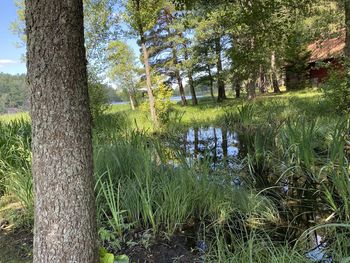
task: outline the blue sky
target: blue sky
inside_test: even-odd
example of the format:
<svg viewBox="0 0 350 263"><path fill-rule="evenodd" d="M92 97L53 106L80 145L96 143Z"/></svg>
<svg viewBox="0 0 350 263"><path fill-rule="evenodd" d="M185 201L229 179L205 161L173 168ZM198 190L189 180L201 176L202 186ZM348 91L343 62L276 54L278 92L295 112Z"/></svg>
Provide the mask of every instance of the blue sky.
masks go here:
<svg viewBox="0 0 350 263"><path fill-rule="evenodd" d="M26 71L26 67L24 62L22 58L25 53L25 47L17 48L15 44L19 42L19 38L10 31L10 26L12 22L16 20L17 16L16 11L16 7L13 0L0 0L0 72L8 73L12 74L25 73Z"/></svg>
<svg viewBox="0 0 350 263"><path fill-rule="evenodd" d="M15 0L0 0L0 72L12 74L17 74L26 73L26 66L23 60L26 51L24 47L18 48L18 45L15 44L19 42L19 37L11 32L10 27L11 23L17 19L16 7L14 1ZM137 57L139 56L139 48L136 43L136 40L128 40L127 42L131 47L134 51Z"/></svg>

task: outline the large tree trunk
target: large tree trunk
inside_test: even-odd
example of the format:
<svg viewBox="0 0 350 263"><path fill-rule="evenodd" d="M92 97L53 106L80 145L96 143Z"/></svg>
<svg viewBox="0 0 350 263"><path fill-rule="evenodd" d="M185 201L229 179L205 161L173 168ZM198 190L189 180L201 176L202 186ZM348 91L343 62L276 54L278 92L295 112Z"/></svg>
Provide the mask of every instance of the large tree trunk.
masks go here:
<svg viewBox="0 0 350 263"><path fill-rule="evenodd" d="M226 99L225 89L225 85L222 74L222 68L221 51L222 47L221 46L221 40L220 38L216 38L215 41L215 45L217 68L217 76L218 94L218 102L220 102Z"/></svg>
<svg viewBox="0 0 350 263"><path fill-rule="evenodd" d="M280 93L280 90L278 82L277 74L276 63L275 53L273 50L271 57L271 75L273 87L274 93Z"/></svg>
<svg viewBox="0 0 350 263"><path fill-rule="evenodd" d="M349 61L350 59L350 1L346 0L345 3L345 16L346 34L346 41L345 52L345 56Z"/></svg>
<svg viewBox="0 0 350 263"><path fill-rule="evenodd" d="M99 261L98 255L93 173L92 160L91 120L89 109L83 21L83 1L59 0L25 0L26 9L27 49L27 79L31 94L32 140L32 171L34 183L34 244L33 261L37 263L64 262L95 263Z"/></svg>
<svg viewBox="0 0 350 263"><path fill-rule="evenodd" d="M149 101L151 117L154 126L157 127L159 126L158 117L156 112L155 103L155 99L153 94L151 78L151 72L150 68L148 51L145 44L145 41L143 33L141 31L141 43L144 61L144 65L145 69L146 77L147 90Z"/></svg>

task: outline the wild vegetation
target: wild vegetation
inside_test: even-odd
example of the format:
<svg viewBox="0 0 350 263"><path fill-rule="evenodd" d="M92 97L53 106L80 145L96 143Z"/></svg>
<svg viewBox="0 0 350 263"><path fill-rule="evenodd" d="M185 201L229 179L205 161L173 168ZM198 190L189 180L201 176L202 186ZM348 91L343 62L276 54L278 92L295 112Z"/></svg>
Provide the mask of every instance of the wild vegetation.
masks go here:
<svg viewBox="0 0 350 263"><path fill-rule="evenodd" d="M147 262L349 262L350 194L350 120L349 116L350 6L349 1L323 0L190 1L146 0L90 0L70 2L55 0L55 5L45 7L53 13L59 11L62 18L48 17L39 3L29 0L26 5L28 75L27 80L31 98L31 112L0 116L0 248L0 262L52 261L97 262ZM6 95L0 96L0 111L6 107L23 107L26 94L17 84L6 83ZM312 58L309 44L318 40L315 50L329 39L343 42L341 52L321 59ZM24 19L24 4L19 6L19 29ZM110 105L121 96L131 104ZM130 45L130 40L138 43L140 62L135 48ZM174 92L180 95L177 103L173 96Z"/></svg>
<svg viewBox="0 0 350 263"><path fill-rule="evenodd" d="M115 107L94 121L94 160L95 188L100 245L115 255L127 254L132 260L143 262L147 259L159 262L164 255L154 254L162 242L168 243L166 249L171 257L183 256L180 262L300 262L312 262L308 258L308 251L321 244L314 241L317 234L327 244L319 253L340 262L350 253L348 241L350 193L349 189L349 175L350 120L329 107L319 91L307 91L259 97L256 101L248 103L243 100L230 100L219 106L208 98L199 101L201 106L183 108L172 103L172 114L183 118L171 120L160 132L153 133L146 112L129 110L123 105ZM10 213L3 209L2 216L12 214L7 220L15 224L15 229L31 226L33 204L32 187L30 173L30 125L27 120L18 119L8 122L1 121L1 182L2 200L12 200L22 204ZM234 169L228 164L229 160L227 156L213 169L210 149L206 150L207 158L195 158L182 149L184 142L182 138L189 127L202 127L206 126L224 127L238 133L240 154ZM201 112L201 117L195 118L197 112ZM183 248L176 251L176 245Z"/></svg>

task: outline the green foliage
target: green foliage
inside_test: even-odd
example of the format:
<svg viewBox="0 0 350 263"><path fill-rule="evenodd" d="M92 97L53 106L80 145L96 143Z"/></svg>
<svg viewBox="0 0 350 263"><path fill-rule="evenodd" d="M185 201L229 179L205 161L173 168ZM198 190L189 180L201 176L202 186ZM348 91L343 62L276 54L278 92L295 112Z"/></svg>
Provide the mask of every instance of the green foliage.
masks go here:
<svg viewBox="0 0 350 263"><path fill-rule="evenodd" d="M29 92L26 86L25 79L25 74L17 75L13 75L2 73L0 73L0 114L5 112L5 108L12 107L22 109L27 109L28 105L29 97Z"/></svg>
<svg viewBox="0 0 350 263"><path fill-rule="evenodd" d="M288 90L296 90L305 88L307 84L306 80L307 78L307 74L308 70L307 70L310 54L311 53L307 50L307 46L303 32L296 30L291 33L286 46L284 55L288 64L286 68L286 75L287 81L286 85Z"/></svg>
<svg viewBox="0 0 350 263"><path fill-rule="evenodd" d="M132 108L137 106L136 96L136 92L140 85L140 70L137 66L135 56L133 51L125 42L119 41L114 41L109 43L108 50L109 71L108 75L114 82L118 84L118 89L122 91L122 93L127 93L125 97L131 100Z"/></svg>
<svg viewBox="0 0 350 263"><path fill-rule="evenodd" d="M105 248L100 248L99 253L100 259L100 263L115 263L115 258L113 254L109 253L108 252Z"/></svg>
<svg viewBox="0 0 350 263"><path fill-rule="evenodd" d="M171 118L171 114L173 111L173 105L170 100L173 94L173 90L168 86L163 83L159 83L157 89L152 90L154 94L155 100L155 106L158 118L160 123L163 127L170 123ZM141 106L141 110L145 113L149 111L149 106L147 102L144 102Z"/></svg>
<svg viewBox="0 0 350 263"><path fill-rule="evenodd" d="M111 253L109 253L106 249L102 247L99 251L100 263L128 263L130 262L128 256L124 255L121 255L115 256Z"/></svg>
<svg viewBox="0 0 350 263"><path fill-rule="evenodd" d="M346 72L342 72L339 70L334 70L330 75L326 82L322 87L323 92L326 99L330 104L329 106L337 112L345 114L350 113L350 76ZM346 65L344 71L347 71Z"/></svg>
<svg viewBox="0 0 350 263"><path fill-rule="evenodd" d="M125 8L125 12L123 15L124 19L130 27L131 30L139 36L143 36L144 33L149 30L154 26L157 21L157 17L160 10L163 6L164 0L122 0Z"/></svg>
<svg viewBox="0 0 350 263"><path fill-rule="evenodd" d="M91 114L93 119L97 119L98 118L107 110L109 106L108 104L107 89L105 85L95 81L88 83L90 107Z"/></svg>
<svg viewBox="0 0 350 263"><path fill-rule="evenodd" d="M158 87L159 88L154 91L155 99L155 106L158 117L161 124L164 125L168 124L170 120L170 115L172 111L172 104L170 100L171 97L173 93L173 90L165 84L161 83Z"/></svg>

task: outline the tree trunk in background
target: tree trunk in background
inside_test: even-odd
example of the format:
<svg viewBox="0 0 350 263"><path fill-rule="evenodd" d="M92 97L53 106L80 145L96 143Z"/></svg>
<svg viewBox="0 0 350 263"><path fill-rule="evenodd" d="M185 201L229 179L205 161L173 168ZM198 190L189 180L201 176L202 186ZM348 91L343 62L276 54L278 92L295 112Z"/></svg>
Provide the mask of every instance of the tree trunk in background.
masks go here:
<svg viewBox="0 0 350 263"><path fill-rule="evenodd" d="M144 61L144 65L145 69L146 77L147 90L149 101L151 117L154 126L157 127L159 126L158 117L156 112L155 103L155 99L153 94L151 78L151 73L149 61L148 51L145 44L145 41L143 33L141 33L141 43Z"/></svg>
<svg viewBox="0 0 350 263"><path fill-rule="evenodd" d="M256 80L255 75L249 82L247 87L248 99L248 100L252 100L256 98L256 90L255 83L256 85Z"/></svg>
<svg viewBox="0 0 350 263"><path fill-rule="evenodd" d="M349 0L345 0L345 16L346 34L346 41L345 52L345 56L349 61L350 57L350 2Z"/></svg>
<svg viewBox="0 0 350 263"><path fill-rule="evenodd" d="M196 95L194 84L192 73L192 72L190 69L188 72L189 84L191 95L192 101L192 105L197 105L198 103L198 101Z"/></svg>
<svg viewBox="0 0 350 263"><path fill-rule="evenodd" d="M222 74L222 68L221 51L222 47L221 46L221 40L220 38L216 38L215 41L215 47L217 63L217 79L218 93L218 97L217 101L220 102L226 99L225 89L225 85Z"/></svg>
<svg viewBox="0 0 350 263"><path fill-rule="evenodd" d="M188 73L187 71L189 81L189 85L191 94L192 105L197 105L198 103L198 101L196 95L194 84L193 77L192 66L189 66L191 67L187 69ZM185 52L185 59L186 61L189 60L189 56L188 51L186 43L184 46ZM182 37L182 33L180 36Z"/></svg>
<svg viewBox="0 0 350 263"><path fill-rule="evenodd" d="M34 244L33 261L37 263L62 262L95 263L99 262L97 240L97 231L95 207L92 153L91 122L89 106L84 38L83 15L83 1L59 0L25 0L26 8L25 12L27 35L27 80L31 93L32 143L32 171L34 183Z"/></svg>
<svg viewBox="0 0 350 263"><path fill-rule="evenodd" d="M271 74L273 87L274 93L280 93L280 90L278 82L277 74L276 63L275 53L273 50L271 57Z"/></svg>
<svg viewBox="0 0 350 263"><path fill-rule="evenodd" d="M132 110L135 110L138 105L135 95L135 93L132 89L132 91L129 90L129 95L130 103Z"/></svg>
<svg viewBox="0 0 350 263"><path fill-rule="evenodd" d="M236 78L233 82L233 88L235 92L235 96L236 98L240 98L241 87L239 82Z"/></svg>
<svg viewBox="0 0 350 263"><path fill-rule="evenodd" d="M235 96L236 98L240 98L240 93L241 89L239 85L236 84L235 92Z"/></svg>
<svg viewBox="0 0 350 263"><path fill-rule="evenodd" d="M210 65L207 65L209 79L210 81L210 93L213 100L214 101L215 101L214 92L213 90L214 86L214 81L212 76L211 71Z"/></svg>
<svg viewBox="0 0 350 263"><path fill-rule="evenodd" d="M186 106L187 104L186 96L185 93L183 85L181 75L180 77L180 73L178 69L175 70L175 75L177 80L180 94L181 98L182 106Z"/></svg>
<svg viewBox="0 0 350 263"><path fill-rule="evenodd" d="M267 92L267 88L266 83L265 73L263 68L264 67L260 66L259 71L259 88L260 92L264 94L265 93Z"/></svg>

